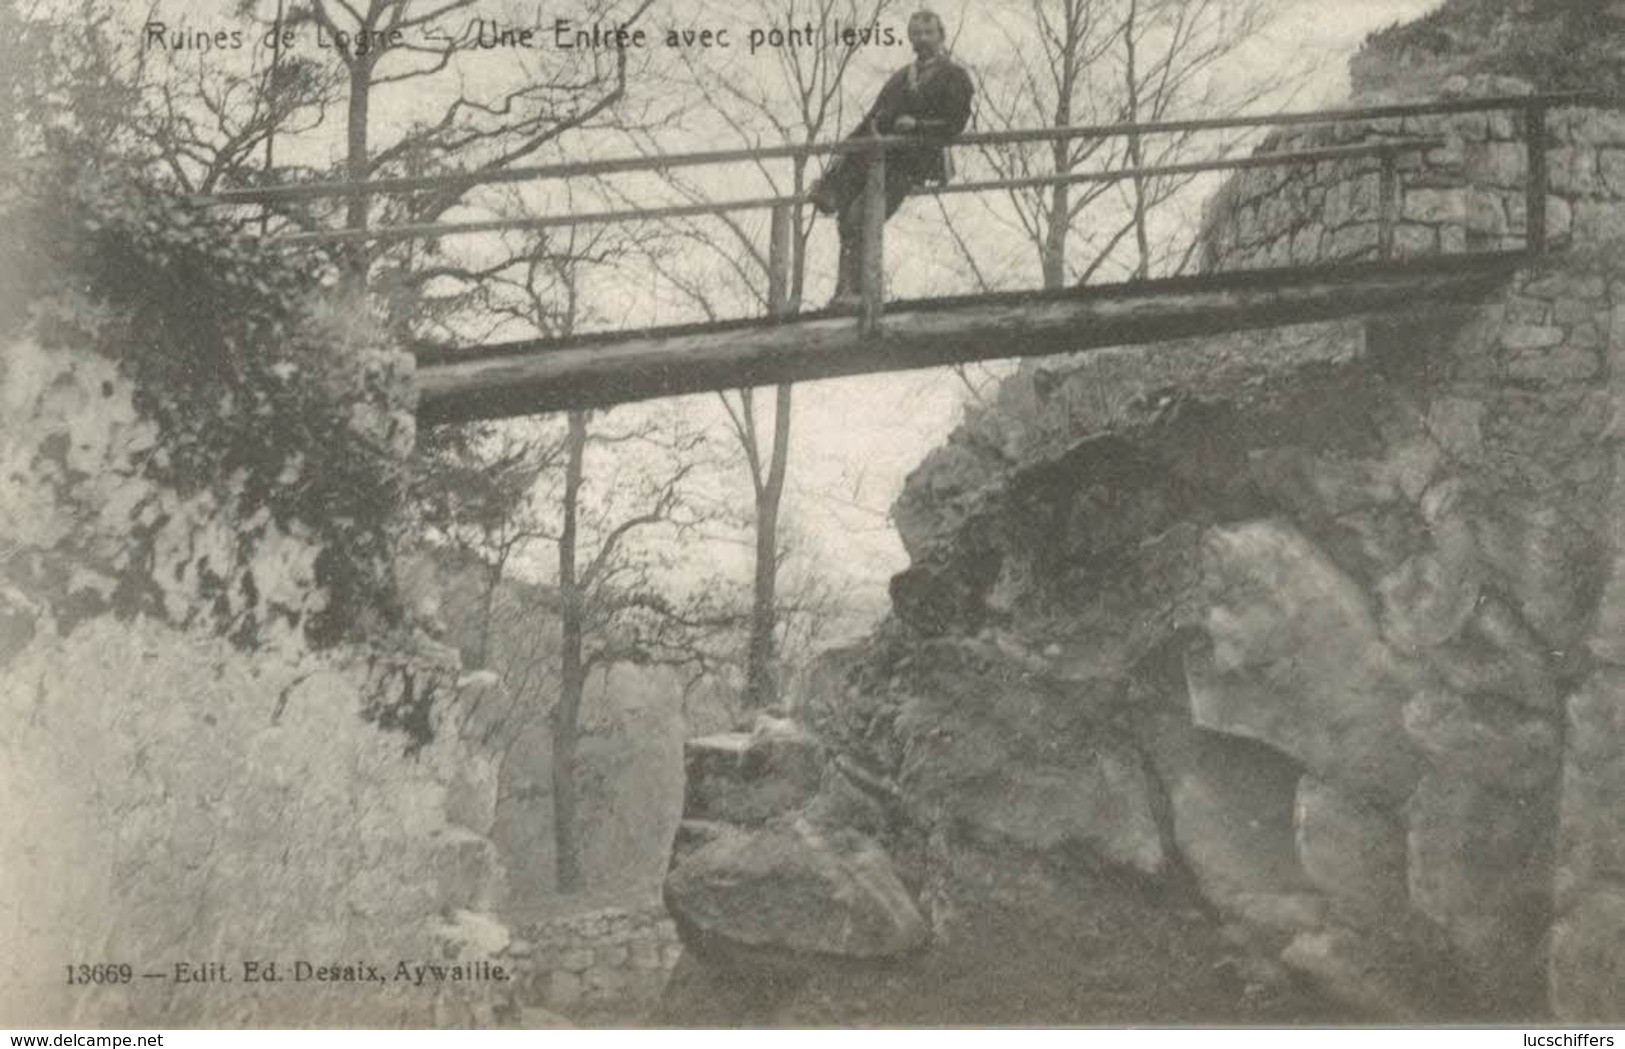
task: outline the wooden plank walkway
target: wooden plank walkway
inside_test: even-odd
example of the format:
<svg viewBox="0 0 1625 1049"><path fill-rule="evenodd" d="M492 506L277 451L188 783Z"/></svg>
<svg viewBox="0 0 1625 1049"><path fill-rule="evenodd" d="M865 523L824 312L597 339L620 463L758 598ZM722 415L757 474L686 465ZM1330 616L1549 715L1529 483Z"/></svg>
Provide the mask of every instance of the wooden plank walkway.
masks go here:
<svg viewBox="0 0 1625 1049"><path fill-rule="evenodd" d="M419 422L430 425L611 405L667 396L1018 357L1034 357L1295 324L1376 315L1401 315L1479 301L1530 260L1528 252L1516 251L1393 261L1281 268L1068 289L887 303L881 330L865 335L854 317L814 313L791 317L597 334L568 340L529 340L479 347L463 353L425 349L419 358Z"/></svg>

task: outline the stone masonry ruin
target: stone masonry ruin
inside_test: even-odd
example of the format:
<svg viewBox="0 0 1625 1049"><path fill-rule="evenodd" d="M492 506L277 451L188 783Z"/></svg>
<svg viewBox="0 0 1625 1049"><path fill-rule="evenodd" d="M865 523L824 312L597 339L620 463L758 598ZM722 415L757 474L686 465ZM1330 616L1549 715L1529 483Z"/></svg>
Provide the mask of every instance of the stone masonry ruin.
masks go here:
<svg viewBox="0 0 1625 1049"><path fill-rule="evenodd" d="M1577 105L1548 114L1550 257L1532 261L1482 305L1362 323L1325 324L1029 362L913 473L893 512L912 564L892 581L893 616L867 645L828 655L804 682L795 712L822 758L821 788L732 823L690 808L665 894L687 947L663 1007L668 1021L1011 1023L1622 1020L1625 983L1625 471L1618 420L1625 393L1625 112ZM1307 148L1398 135L1443 137L1444 143L1401 163L1396 255L1517 248L1526 227L1523 126L1502 114L1473 113L1274 133L1265 148ZM1242 172L1212 198L1201 238L1208 268L1301 264L1376 256L1377 160ZM1488 76L1446 85L1458 97L1529 89Z"/></svg>
<svg viewBox="0 0 1625 1049"><path fill-rule="evenodd" d="M508 947L505 955L514 959L524 999L582 1025L623 1023L645 1015L657 1002L681 950L674 925L657 902L640 908L602 908L554 918L519 923L518 936Z"/></svg>

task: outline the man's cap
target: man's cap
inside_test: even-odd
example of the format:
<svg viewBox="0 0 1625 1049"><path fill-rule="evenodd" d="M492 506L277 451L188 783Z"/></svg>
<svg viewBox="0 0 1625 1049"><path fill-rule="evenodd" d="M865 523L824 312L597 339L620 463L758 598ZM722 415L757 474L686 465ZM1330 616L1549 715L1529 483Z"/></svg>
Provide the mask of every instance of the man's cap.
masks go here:
<svg viewBox="0 0 1625 1049"><path fill-rule="evenodd" d="M945 24L939 15L934 11L927 8L921 8L910 15L908 20L910 24L917 21L928 20L934 24L940 32L946 35L946 29Z"/></svg>

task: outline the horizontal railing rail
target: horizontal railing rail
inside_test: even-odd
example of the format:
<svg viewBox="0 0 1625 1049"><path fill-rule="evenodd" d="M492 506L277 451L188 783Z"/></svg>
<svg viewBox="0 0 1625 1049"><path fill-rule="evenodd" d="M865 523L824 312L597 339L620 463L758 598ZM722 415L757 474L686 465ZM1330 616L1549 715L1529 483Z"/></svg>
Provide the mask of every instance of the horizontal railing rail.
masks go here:
<svg viewBox="0 0 1625 1049"><path fill-rule="evenodd" d="M278 235L277 243L347 243L398 240L432 236L461 235L509 230L530 230L691 217L808 204L809 197L791 195L534 217L398 225ZM950 183L918 187L909 196L959 194L1106 182L1256 168L1363 157L1381 157L1389 153L1423 151L1444 146L1446 139L1436 137L1398 140L1312 150L1260 154L1217 160L1024 178Z"/></svg>
<svg viewBox="0 0 1625 1049"><path fill-rule="evenodd" d="M946 143L916 136L888 135L764 147L622 157L425 176L225 190L193 198L206 205L260 204L389 193L454 190L488 184L672 170L677 168L843 154L868 154L861 198L860 332L876 332L882 313L881 277L887 156L895 150L929 145L986 146L1234 129L1327 125L1510 110L1520 114L1527 155L1525 252L1536 256L1547 251L1547 120L1552 108L1584 106L1622 108L1621 99L1593 92L1566 92L1340 108L1245 116L1038 128L964 134ZM767 267L769 317L790 313L791 243L796 211L810 201L806 195L774 195L727 201L712 201L554 215L292 232L272 237L279 244L383 242L473 234L647 221L768 210L772 216ZM1379 140L1306 149L1263 152L1192 162L917 187L912 195L982 193L1285 166L1372 156L1378 158L1377 255L1391 259L1398 220L1398 159L1401 154L1434 149L1448 142L1442 135L1398 128L1378 130Z"/></svg>
<svg viewBox="0 0 1625 1049"><path fill-rule="evenodd" d="M584 161L518 166L441 175L311 183L214 191L193 198L203 204L266 203L335 197L466 188L488 184L640 172L660 172L686 167L899 149L921 144L919 138L910 136L877 136L868 138L666 154L647 154ZM1531 106L1620 105L1623 100L1597 92L1566 92L1298 111L1271 114L1131 123L1077 125L962 134L951 141L954 146L996 145L1233 129L1279 127L1356 122L1527 108Z"/></svg>

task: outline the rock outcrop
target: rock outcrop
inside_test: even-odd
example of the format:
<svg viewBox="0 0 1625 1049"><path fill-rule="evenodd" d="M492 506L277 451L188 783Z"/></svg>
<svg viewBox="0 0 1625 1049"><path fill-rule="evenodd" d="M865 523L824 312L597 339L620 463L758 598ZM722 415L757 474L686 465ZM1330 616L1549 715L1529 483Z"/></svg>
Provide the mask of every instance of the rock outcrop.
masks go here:
<svg viewBox="0 0 1625 1049"><path fill-rule="evenodd" d="M829 958L871 959L897 956L920 946L927 938L926 926L883 850L866 836L852 830L820 828L804 820L790 818L750 834L726 835L688 856L665 882L666 906L678 923L706 941L746 947L775 947L788 956L805 954Z"/></svg>
<svg viewBox="0 0 1625 1049"><path fill-rule="evenodd" d="M521 984L521 999L536 1002L544 1009L579 1026L600 1025L618 1026L636 1022L655 1004L681 952L674 924L659 901L650 901L637 908L604 907L570 915L516 922L516 936L503 953Z"/></svg>
<svg viewBox="0 0 1625 1049"><path fill-rule="evenodd" d="M1624 774L1622 563L1625 479L1618 432L1625 339L1625 184L1607 175L1625 155L1625 123L1612 111L1573 107L1551 113L1555 250L1478 307L1433 316L1285 329L1026 364L911 476L894 514L912 565L893 582L893 617L862 650L836 653L812 673L795 709L829 754L820 790L797 817L829 829L858 827L885 851L930 928L930 944L854 976L804 969L736 1005L756 1022L908 1022L918 1001L976 1002L972 1023L1330 1020L1618 1022L1625 997ZM1515 246L1523 236L1520 127L1478 113L1399 127L1347 125L1338 142L1415 130L1447 139L1402 175L1400 254ZM1341 163L1238 176L1213 200L1203 237L1208 266L1255 266L1358 257L1375 251L1370 171ZM699 874L719 887L744 877L758 831L712 827L727 842L678 857L669 887ZM787 951L790 905L755 887L734 897L757 915L751 942ZM1039 961L1038 986L991 1002L968 974ZM690 979L668 992L667 1019L696 1023ZM1321 144L1317 132L1279 133L1278 146ZM1108 927L1137 961L1098 946ZM1046 979L1068 983L1072 1005L1047 995Z"/></svg>

